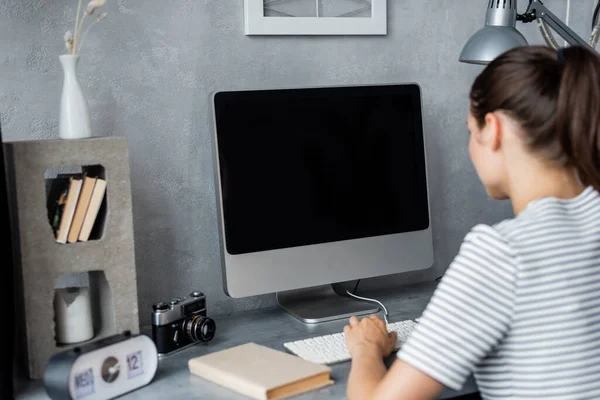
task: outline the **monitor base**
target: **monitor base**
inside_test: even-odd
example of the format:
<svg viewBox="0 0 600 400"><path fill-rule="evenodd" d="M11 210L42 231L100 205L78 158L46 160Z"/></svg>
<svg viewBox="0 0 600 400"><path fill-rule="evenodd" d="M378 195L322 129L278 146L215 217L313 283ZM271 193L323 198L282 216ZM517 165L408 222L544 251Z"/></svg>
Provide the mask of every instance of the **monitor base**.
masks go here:
<svg viewBox="0 0 600 400"><path fill-rule="evenodd" d="M379 311L379 306L357 300L337 294L330 284L314 287L276 293L278 304L284 311L303 322L307 324L312 324L341 319L348 318L354 315L358 316L368 314L373 314Z"/></svg>

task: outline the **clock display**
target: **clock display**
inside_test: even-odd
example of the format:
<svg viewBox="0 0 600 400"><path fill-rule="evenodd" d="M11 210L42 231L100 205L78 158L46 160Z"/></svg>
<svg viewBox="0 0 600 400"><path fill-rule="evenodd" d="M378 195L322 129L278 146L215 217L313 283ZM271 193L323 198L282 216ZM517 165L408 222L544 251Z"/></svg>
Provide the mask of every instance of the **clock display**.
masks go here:
<svg viewBox="0 0 600 400"><path fill-rule="evenodd" d="M138 351L127 355L128 375L129 379L143 374L143 365L142 352Z"/></svg>
<svg viewBox="0 0 600 400"><path fill-rule="evenodd" d="M94 378L92 368L89 368L79 373L74 376L75 382L75 394L77 399L82 398L94 393Z"/></svg>

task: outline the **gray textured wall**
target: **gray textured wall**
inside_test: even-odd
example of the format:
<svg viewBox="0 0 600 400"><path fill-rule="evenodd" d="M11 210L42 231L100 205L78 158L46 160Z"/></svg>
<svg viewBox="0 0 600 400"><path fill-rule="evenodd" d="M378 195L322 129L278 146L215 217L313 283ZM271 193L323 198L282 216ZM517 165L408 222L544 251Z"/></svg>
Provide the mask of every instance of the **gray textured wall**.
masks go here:
<svg viewBox="0 0 600 400"><path fill-rule="evenodd" d="M465 233L477 222L494 222L511 215L509 204L488 201L468 158L466 120L468 88L481 67L457 63L458 52L471 34L482 25L487 0L388 0L389 34L383 37L244 37L242 0L107 0L108 18L91 32L80 61L80 78L89 99L95 135L126 136L129 140L141 324L149 324L148 311L155 300L185 293L197 288L207 292L212 314L275 304L271 295L239 300L227 299L222 290L211 152L210 147L209 94L215 90L289 86L358 84L415 81L422 85L436 263L430 271L400 275L392 280L375 279L365 282L365 286L396 285L417 280L432 279L441 275L455 254ZM76 0L0 0L0 110L5 140L57 137L62 74L57 58L63 51L62 34L73 25ZM572 1L571 24L578 33L588 35L594 0ZM565 16L566 0L546 0L546 4L561 18ZM535 24L519 27L533 43L542 43Z"/></svg>

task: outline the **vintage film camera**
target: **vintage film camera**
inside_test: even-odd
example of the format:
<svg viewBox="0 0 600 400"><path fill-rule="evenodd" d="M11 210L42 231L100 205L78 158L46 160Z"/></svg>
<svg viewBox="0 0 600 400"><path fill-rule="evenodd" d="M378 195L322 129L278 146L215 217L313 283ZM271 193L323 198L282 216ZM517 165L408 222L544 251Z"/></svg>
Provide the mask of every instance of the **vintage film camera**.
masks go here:
<svg viewBox="0 0 600 400"><path fill-rule="evenodd" d="M215 322L211 318L207 317L206 306L206 298L204 294L200 292L194 291L187 297L171 299L169 302L160 302L153 305L152 318L152 335L158 351L159 357L163 357L176 351L181 350L198 342L208 342L214 337L216 326Z"/></svg>

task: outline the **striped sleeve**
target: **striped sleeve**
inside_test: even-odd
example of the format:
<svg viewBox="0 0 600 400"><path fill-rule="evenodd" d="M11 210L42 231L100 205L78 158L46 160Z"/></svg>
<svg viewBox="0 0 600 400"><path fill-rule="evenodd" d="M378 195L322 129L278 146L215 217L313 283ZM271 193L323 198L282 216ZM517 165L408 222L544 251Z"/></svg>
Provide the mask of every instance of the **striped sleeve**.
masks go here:
<svg viewBox="0 0 600 400"><path fill-rule="evenodd" d="M398 358L420 370L451 389L459 390L480 361L500 342L508 330L512 317L515 299L516 264L510 248L495 229L486 225L477 225L467 234L456 257L448 269L431 299L411 336L398 353Z"/></svg>

